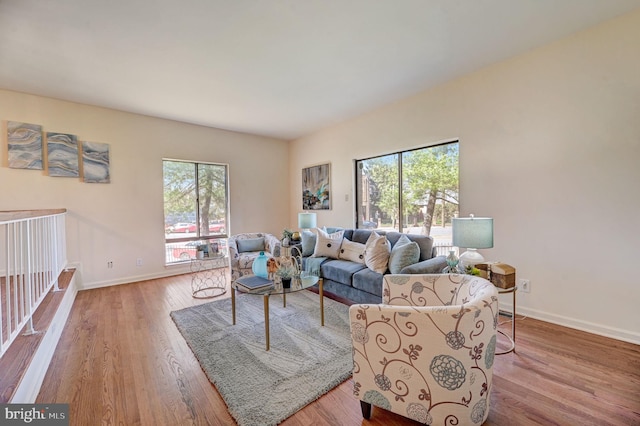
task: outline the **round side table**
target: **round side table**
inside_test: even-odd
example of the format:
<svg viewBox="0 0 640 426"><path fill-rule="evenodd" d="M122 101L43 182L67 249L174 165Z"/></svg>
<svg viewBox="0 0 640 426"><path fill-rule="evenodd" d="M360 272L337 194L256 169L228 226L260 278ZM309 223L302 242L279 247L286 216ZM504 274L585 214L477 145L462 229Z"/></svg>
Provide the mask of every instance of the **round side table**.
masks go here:
<svg viewBox="0 0 640 426"><path fill-rule="evenodd" d="M190 269L192 274L191 289L192 287L192 297L200 299L213 298L225 294L227 290L227 280L228 258L221 254L220 256L205 257L201 259L191 259Z"/></svg>
<svg viewBox="0 0 640 426"><path fill-rule="evenodd" d="M509 340L510 344L510 348L507 350L495 353L495 355L502 355L507 354L513 352L515 353L516 347L516 298L517 284L513 287L509 288L497 288L499 294L506 294L511 293L513 298L513 306L511 316L511 335L509 335L503 331L497 330L500 334L504 336Z"/></svg>

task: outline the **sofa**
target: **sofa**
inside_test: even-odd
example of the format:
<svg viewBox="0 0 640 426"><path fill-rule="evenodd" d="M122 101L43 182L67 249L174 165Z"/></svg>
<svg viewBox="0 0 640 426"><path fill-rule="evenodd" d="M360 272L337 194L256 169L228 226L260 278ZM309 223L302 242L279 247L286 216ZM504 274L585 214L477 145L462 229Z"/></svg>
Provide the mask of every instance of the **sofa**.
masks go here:
<svg viewBox="0 0 640 426"><path fill-rule="evenodd" d="M303 267L306 271L320 275L323 279L323 290L356 303L382 303L383 276L390 273L409 274L422 274L441 273L447 265L445 256L437 256L432 237L423 235L381 231L377 230L328 228L325 230L317 229L316 232L303 231L300 249ZM387 251L388 262L385 264L383 260L373 269L369 260L373 251L370 239L374 238L378 242L382 252ZM395 252L399 252L408 242L414 257L404 264L396 262ZM319 240L331 247L320 247ZM366 248L368 244L370 248L362 253L357 251ZM336 246L340 247L336 255ZM326 250L334 251L329 254Z"/></svg>

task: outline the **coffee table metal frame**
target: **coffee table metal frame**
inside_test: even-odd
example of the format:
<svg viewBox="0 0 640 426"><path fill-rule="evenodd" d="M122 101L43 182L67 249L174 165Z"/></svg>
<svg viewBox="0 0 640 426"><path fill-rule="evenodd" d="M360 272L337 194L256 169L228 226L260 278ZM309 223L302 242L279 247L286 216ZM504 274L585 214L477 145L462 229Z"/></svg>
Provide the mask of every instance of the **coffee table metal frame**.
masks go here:
<svg viewBox="0 0 640 426"><path fill-rule="evenodd" d="M282 284L278 281L274 283L274 287L261 290L248 291L240 287L234 282L231 286L232 316L232 324L236 325L236 291L243 293L254 295L263 295L265 328L266 352L270 350L269 317L269 300L271 295L282 295L283 299L283 307L286 308L286 295L292 293L307 289L317 284L319 289L320 307L320 318L321 326L324 326L324 310L323 287L322 277L306 275L297 278L293 278L291 282L291 288L283 289Z"/></svg>

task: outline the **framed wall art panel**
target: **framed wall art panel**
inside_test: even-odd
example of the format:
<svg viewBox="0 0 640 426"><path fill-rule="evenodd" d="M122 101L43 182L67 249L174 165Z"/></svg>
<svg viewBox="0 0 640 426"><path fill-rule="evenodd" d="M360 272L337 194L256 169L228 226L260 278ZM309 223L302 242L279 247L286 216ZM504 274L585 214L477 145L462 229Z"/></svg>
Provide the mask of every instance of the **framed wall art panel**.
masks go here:
<svg viewBox="0 0 640 426"><path fill-rule="evenodd" d="M79 152L77 138L75 135L61 133L47 132L47 158L48 172L49 176L62 177L79 177Z"/></svg>
<svg viewBox="0 0 640 426"><path fill-rule="evenodd" d="M83 181L87 183L110 183L110 172L109 168L110 164L109 153L109 145L104 143L82 141L82 169Z"/></svg>
<svg viewBox="0 0 640 426"><path fill-rule="evenodd" d="M330 168L330 163L307 167L302 169L302 210L331 210L331 204Z"/></svg>
<svg viewBox="0 0 640 426"><path fill-rule="evenodd" d="M9 168L43 170L43 155L42 126L33 124L11 121L7 121L7 160Z"/></svg>

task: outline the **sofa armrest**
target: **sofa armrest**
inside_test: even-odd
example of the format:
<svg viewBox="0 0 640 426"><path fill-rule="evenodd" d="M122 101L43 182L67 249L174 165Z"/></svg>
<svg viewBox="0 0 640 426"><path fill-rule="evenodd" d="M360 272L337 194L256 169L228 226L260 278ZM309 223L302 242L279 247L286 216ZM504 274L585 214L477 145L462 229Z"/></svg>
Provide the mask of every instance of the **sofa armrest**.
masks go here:
<svg viewBox="0 0 640 426"><path fill-rule="evenodd" d="M400 271L400 274L425 274L442 273L443 269L447 267L446 256L438 256L431 259L426 260L407 266Z"/></svg>

